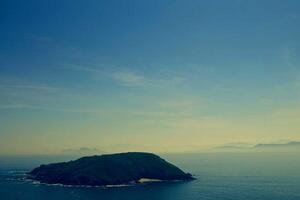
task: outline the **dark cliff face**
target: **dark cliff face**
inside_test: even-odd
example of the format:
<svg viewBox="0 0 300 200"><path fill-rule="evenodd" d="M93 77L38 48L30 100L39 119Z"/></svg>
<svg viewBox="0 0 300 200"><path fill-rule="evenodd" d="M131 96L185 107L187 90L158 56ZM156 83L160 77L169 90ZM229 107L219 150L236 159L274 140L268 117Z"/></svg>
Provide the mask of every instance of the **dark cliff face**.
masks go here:
<svg viewBox="0 0 300 200"><path fill-rule="evenodd" d="M30 179L38 180L45 183L59 183L67 185L85 185L96 186L109 185L126 184L136 182L142 178L166 180L189 180L193 179L191 175L184 172L175 166L167 162L158 156L150 153L145 153L134 152L130 153L124 153L98 156L84 157L77 160L68 162L43 165L33 170L28 174Z"/></svg>

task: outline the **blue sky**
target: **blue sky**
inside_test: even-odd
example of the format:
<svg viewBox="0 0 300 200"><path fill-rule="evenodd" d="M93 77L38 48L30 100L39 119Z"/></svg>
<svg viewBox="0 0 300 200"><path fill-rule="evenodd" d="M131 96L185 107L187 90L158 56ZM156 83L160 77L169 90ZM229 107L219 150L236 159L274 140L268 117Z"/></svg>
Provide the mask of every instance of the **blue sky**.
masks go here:
<svg viewBox="0 0 300 200"><path fill-rule="evenodd" d="M300 1L245 1L239 0L217 1L190 1L164 0L142 1L136 0L96 1L9 1L1 0L0 5L0 123L0 153L6 154L33 153L56 153L65 149L86 147L109 151L139 150L164 152L165 151L194 151L229 143L253 143L300 139L299 131L300 105L300 73L299 69L300 31Z"/></svg>

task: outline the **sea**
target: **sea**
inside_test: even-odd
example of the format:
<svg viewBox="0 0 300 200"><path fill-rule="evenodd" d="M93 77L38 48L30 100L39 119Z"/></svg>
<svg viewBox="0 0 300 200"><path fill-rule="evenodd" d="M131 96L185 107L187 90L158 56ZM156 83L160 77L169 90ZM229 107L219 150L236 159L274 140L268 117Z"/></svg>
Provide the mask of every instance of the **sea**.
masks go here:
<svg viewBox="0 0 300 200"><path fill-rule="evenodd" d="M162 182L148 183L136 185L113 187L67 187L59 185L46 185L24 179L25 173L41 164L64 161L75 158L64 156L28 156L0 157L0 199L3 200L109 200L300 200L300 157L299 153L186 153L184 154L162 154L160 156L184 170L193 174L196 179L192 181L172 182Z"/></svg>

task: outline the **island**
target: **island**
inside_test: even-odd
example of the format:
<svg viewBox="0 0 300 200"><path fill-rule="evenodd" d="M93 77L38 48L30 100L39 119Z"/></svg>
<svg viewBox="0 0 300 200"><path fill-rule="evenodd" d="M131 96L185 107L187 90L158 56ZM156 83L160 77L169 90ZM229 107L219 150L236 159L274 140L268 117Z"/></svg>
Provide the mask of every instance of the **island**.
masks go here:
<svg viewBox="0 0 300 200"><path fill-rule="evenodd" d="M191 174L183 172L182 170L166 161L160 157L152 153L136 152L127 152L129 153L106 154L106 155L83 157L73 161L43 165L34 169L28 173L28 178L34 180L41 182L41 183L54 184L90 186L98 186L119 185L141 183L152 181L164 181L187 180L193 180L194 178Z"/></svg>

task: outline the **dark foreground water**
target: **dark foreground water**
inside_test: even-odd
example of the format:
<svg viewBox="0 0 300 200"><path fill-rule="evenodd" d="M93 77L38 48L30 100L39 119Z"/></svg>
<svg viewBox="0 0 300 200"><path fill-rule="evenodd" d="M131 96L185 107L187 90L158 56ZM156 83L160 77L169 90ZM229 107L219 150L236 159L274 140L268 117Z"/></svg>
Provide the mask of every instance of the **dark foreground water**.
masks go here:
<svg viewBox="0 0 300 200"><path fill-rule="evenodd" d="M133 200L137 199L162 200L190 200L194 199L207 200L300 200L300 156L296 153L268 153L260 154L248 153L235 154L225 153L212 153L210 154L192 154L170 155L161 155L166 159L177 165L186 171L190 172L196 176L198 180L187 182L157 183L123 187L105 188L96 188L74 187L51 186L36 184L22 180L24 172L39 164L44 163L63 160L68 158L42 157L28 157L0 158L0 200L7 200L93 200L97 199L106 200Z"/></svg>

